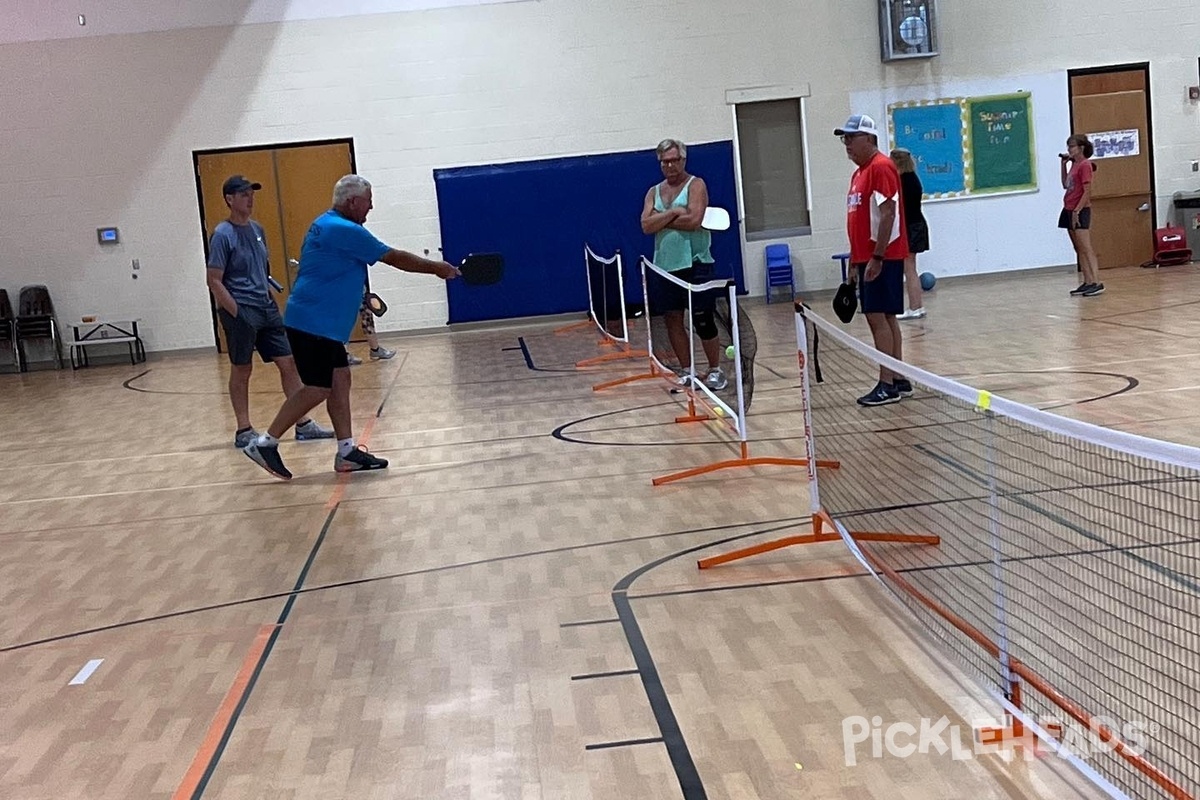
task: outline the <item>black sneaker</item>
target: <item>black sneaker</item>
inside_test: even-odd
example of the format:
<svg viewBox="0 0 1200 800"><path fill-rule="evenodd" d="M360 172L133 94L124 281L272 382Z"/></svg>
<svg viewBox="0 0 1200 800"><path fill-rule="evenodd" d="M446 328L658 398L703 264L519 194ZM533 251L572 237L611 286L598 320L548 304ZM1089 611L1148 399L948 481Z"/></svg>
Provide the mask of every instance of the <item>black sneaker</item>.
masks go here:
<svg viewBox="0 0 1200 800"><path fill-rule="evenodd" d="M892 385L901 398L911 397L914 392L912 385L908 379L902 378L895 378Z"/></svg>
<svg viewBox="0 0 1200 800"><path fill-rule="evenodd" d="M1104 293L1105 289L1104 284L1100 283L1094 283L1087 290L1083 292L1083 296L1088 297L1099 295Z"/></svg>
<svg viewBox="0 0 1200 800"><path fill-rule="evenodd" d="M857 404L865 406L875 406L893 403L900 401L900 395L894 387L881 381L867 394L857 399Z"/></svg>
<svg viewBox="0 0 1200 800"><path fill-rule="evenodd" d="M1077 288L1070 291L1069 294L1073 296L1083 295L1091 288L1092 284L1085 282L1080 284Z"/></svg>
<svg viewBox="0 0 1200 800"><path fill-rule="evenodd" d="M252 442L242 450L244 454L269 473L284 480L290 480L293 476L283 463L278 451L278 446L260 445L256 442Z"/></svg>
<svg viewBox="0 0 1200 800"><path fill-rule="evenodd" d="M344 457L340 455L336 455L334 469L338 472L350 472L355 471L384 469L388 467L388 461L374 456L367 451L361 444Z"/></svg>

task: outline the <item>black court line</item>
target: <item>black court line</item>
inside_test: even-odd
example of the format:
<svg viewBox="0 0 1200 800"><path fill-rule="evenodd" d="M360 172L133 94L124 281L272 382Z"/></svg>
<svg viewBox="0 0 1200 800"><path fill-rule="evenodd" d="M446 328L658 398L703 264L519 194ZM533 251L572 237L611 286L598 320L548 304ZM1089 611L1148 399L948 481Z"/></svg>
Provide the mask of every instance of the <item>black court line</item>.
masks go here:
<svg viewBox="0 0 1200 800"><path fill-rule="evenodd" d="M1072 406L1081 405L1115 397L1133 390L1141 384L1137 378L1126 374L1100 371L1078 370L1013 370L988 373L978 373L970 377L1021 374L1049 376L1062 374L1110 377L1125 381L1126 385L1119 389L1103 394L1046 406L1039 406L1038 410L1047 411Z"/></svg>
<svg viewBox="0 0 1200 800"><path fill-rule="evenodd" d="M668 590L630 595L633 600L658 599L780 586L803 585L822 582L876 577L870 571L838 574L827 574L771 581L761 581L686 589ZM1058 552L1003 557L1000 562L1006 564L1063 559L1086 558L1118 552L1128 552L1140 550L1155 550L1200 544L1200 538L1190 537L1161 543L1147 543L1125 547L1110 545L1096 548L1080 549ZM894 571L904 575L994 566L995 560L988 558L978 560L900 568ZM838 520L848 515L837 515Z"/></svg>
<svg viewBox="0 0 1200 800"><path fill-rule="evenodd" d="M1146 309L1130 310L1131 311L1107 313L1104 317L1092 318L1083 318L1083 321L1104 321L1113 317L1134 315L1161 311L1193 305L1200 303L1200 299L1172 304L1167 304Z"/></svg>
<svg viewBox="0 0 1200 800"><path fill-rule="evenodd" d="M376 418L380 418L386 405L389 400L401 374L408 357L409 353L406 351L397 367L396 372L383 397L376 411Z"/></svg>
<svg viewBox="0 0 1200 800"><path fill-rule="evenodd" d="M538 550L455 563L409 571L347 580L305 588L290 592L283 591L123 621L30 641L0 647L0 654L63 641L88 635L126 628L141 624L163 621L201 613L287 597L293 594L306 594L432 574L453 570L500 563L521 559L579 551L631 543L728 530L732 527L748 527L754 525L771 525L775 527L739 535L723 541L729 541L787 528L810 521L809 515L746 523L738 526L721 525L611 540Z"/></svg>
<svg viewBox="0 0 1200 800"><path fill-rule="evenodd" d="M634 675L640 674L636 668L629 669L576 675L569 678L573 681L589 680Z"/></svg>
<svg viewBox="0 0 1200 800"><path fill-rule="evenodd" d="M143 389L131 386L132 383L150 373L153 369L147 369L142 372L128 379L122 383L123 388L138 392L147 393L155 393L150 390Z"/></svg>
<svg viewBox="0 0 1200 800"><path fill-rule="evenodd" d="M228 397L228 392L188 391L161 389L151 389L134 386L131 384L150 373L153 369L148 369L143 372L122 382L122 387L134 392L155 395L201 397ZM250 390L248 394L252 396L279 395L279 390Z"/></svg>
<svg viewBox="0 0 1200 800"><path fill-rule="evenodd" d="M1100 318L1086 320L1095 323L1102 324L1154 333L1175 338L1184 337L1195 338L1186 334L1174 333L1155 328Z"/></svg>
<svg viewBox="0 0 1200 800"><path fill-rule="evenodd" d="M536 365L523 335L518 338L519 347L524 357L528 369L532 371L549 373L568 374L587 374L586 372L582 372L574 366L560 368L554 367L542 367Z"/></svg>
<svg viewBox="0 0 1200 800"><path fill-rule="evenodd" d="M309 572L326 537L339 506L335 505L330 511L290 593L278 617L274 628L257 662L249 680L224 730L217 746L205 770L192 795L190 800L199 800L203 795L220 761L240 717L270 656L282 630L289 618L297 595L302 590Z"/></svg>
<svg viewBox="0 0 1200 800"><path fill-rule="evenodd" d="M591 751L596 750L627 747L648 744L662 743L664 740L660 737L654 737L652 738L632 739L612 742L591 744L585 745L585 750Z"/></svg>
<svg viewBox="0 0 1200 800"><path fill-rule="evenodd" d="M501 352L508 352L513 351L522 350L522 347L518 346L514 347L507 347L501 348Z"/></svg>
<svg viewBox="0 0 1200 800"><path fill-rule="evenodd" d="M592 446L611 447L704 447L722 446L734 449L739 443L735 440L712 439L703 441L669 442L660 441L648 442L612 442L583 439L567 433L567 430L575 426L622 414L653 408L673 407L680 408L680 403L670 400L665 402L642 405L592 415L564 423L553 430L550 435L558 440L569 443ZM676 424L672 421L649 423L590 431L587 433L596 433L619 430L627 431L637 428L663 428ZM756 442L779 441L790 441L804 438L802 433L792 437L776 437L755 439Z"/></svg>
<svg viewBox="0 0 1200 800"><path fill-rule="evenodd" d="M655 665L630 604L626 591L613 590L612 596L613 602L621 619L626 639L635 660L650 707L662 736L659 740L664 744L685 800L706 800L707 795Z"/></svg>
<svg viewBox="0 0 1200 800"><path fill-rule="evenodd" d="M613 618L579 621L564 623L560 623L560 628L566 628L615 623L620 622L619 618Z"/></svg>
<svg viewBox="0 0 1200 800"><path fill-rule="evenodd" d="M612 599L638 670L649 705L654 716L685 800L707 800L707 794L670 703L655 664L630 603L629 589L638 578L661 565L685 555L766 532L754 531L685 549L647 563L631 572L616 583L612 591Z"/></svg>

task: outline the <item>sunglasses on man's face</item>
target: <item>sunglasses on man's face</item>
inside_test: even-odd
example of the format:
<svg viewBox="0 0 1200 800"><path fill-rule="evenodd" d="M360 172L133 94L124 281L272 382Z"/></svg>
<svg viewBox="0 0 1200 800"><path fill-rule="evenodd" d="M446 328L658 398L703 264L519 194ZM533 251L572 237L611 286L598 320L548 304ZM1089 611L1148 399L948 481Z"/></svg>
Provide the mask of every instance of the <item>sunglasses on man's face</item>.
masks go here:
<svg viewBox="0 0 1200 800"><path fill-rule="evenodd" d="M671 166L680 164L682 162L682 158L670 158L660 159L659 163L664 166Z"/></svg>
<svg viewBox="0 0 1200 800"><path fill-rule="evenodd" d="M863 133L852 133L850 134L845 134L841 136L842 143L848 145L854 140L859 137L867 135Z"/></svg>

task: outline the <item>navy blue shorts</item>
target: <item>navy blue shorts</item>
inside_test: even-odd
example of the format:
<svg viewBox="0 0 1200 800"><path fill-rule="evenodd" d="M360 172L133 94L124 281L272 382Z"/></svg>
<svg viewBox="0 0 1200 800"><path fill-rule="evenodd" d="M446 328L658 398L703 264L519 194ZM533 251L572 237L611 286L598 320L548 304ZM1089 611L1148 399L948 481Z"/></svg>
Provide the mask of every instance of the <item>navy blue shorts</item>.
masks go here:
<svg viewBox="0 0 1200 800"><path fill-rule="evenodd" d="M230 362L235 365L246 365L251 363L253 353L257 349L263 361L268 363L277 358L286 357L292 354L285 331L283 321L277 307L273 304L267 308L257 308L239 304L237 317L232 316L222 308L218 308L218 317L225 331L227 348Z"/></svg>
<svg viewBox="0 0 1200 800"><path fill-rule="evenodd" d="M884 260L881 273L872 281L867 282L864 278L866 263L853 264L857 272L861 309L864 314L877 313L896 315L903 313L905 301L904 284L904 263L902 259Z"/></svg>

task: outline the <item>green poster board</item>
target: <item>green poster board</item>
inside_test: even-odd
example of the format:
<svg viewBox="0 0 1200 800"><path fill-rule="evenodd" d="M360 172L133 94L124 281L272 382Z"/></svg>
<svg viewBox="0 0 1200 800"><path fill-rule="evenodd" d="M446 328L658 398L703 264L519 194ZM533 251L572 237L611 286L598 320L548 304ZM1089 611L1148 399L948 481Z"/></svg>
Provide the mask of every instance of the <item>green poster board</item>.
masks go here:
<svg viewBox="0 0 1200 800"><path fill-rule="evenodd" d="M970 160L968 183L971 193L1007 192L1035 189L1037 184L1034 163L1031 96L1026 92L1017 94L970 98L966 100L969 120L967 131Z"/></svg>

